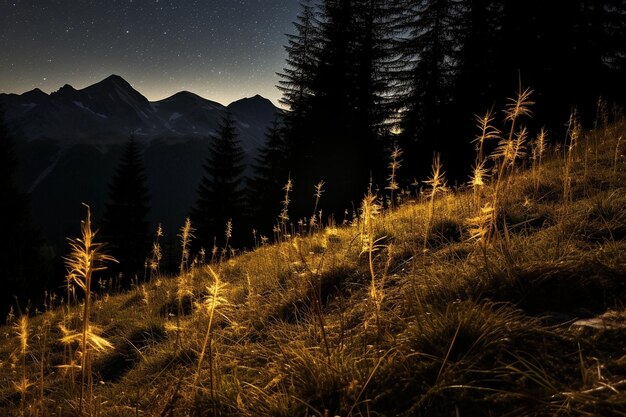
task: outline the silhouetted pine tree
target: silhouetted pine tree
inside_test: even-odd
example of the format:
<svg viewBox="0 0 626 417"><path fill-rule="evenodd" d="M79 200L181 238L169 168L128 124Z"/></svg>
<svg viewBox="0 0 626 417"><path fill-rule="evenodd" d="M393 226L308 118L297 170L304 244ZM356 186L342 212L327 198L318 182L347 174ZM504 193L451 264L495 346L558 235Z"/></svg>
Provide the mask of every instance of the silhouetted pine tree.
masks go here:
<svg viewBox="0 0 626 417"><path fill-rule="evenodd" d="M418 2L406 1L404 14L399 21L398 30L403 34L396 44L398 61L405 64L396 73L397 106L401 114L400 126L402 130L401 145L405 150L407 169L412 175L423 176L429 167L434 152L441 152L444 159L454 147L447 130L450 126L446 121L453 101L459 39L455 30L459 13L459 0L424 0Z"/></svg>
<svg viewBox="0 0 626 417"><path fill-rule="evenodd" d="M272 228L281 209L281 202L283 198L283 188L288 179L289 173L288 165L289 159L288 151L280 121L278 116L266 133L266 142L260 150L253 167L254 173L247 183L246 196L250 223L257 231L266 236L271 236Z"/></svg>
<svg viewBox="0 0 626 417"><path fill-rule="evenodd" d="M319 11L309 0L305 0L301 5L301 11L294 23L295 33L287 35L287 44L285 48L287 55L286 64L282 72L278 74L280 78L277 88L283 93L280 102L288 110L283 114L284 126L284 137L290 168L295 172L299 166L311 166L313 157L311 150L312 144L311 133L308 128L310 124L312 97L314 93L312 89L319 64L320 36L318 15ZM302 215L303 211L301 207L297 216Z"/></svg>
<svg viewBox="0 0 626 417"><path fill-rule="evenodd" d="M225 230L228 220L232 219L233 223L234 235L230 242L235 245L240 244L245 235L241 225L244 209L244 201L243 178L244 166L242 162L244 153L236 132L232 115L228 112L222 120L217 137L211 139L209 146L209 155L204 166L206 174L202 179L198 188L198 198L190 214L192 225L196 230L193 245L196 250L202 247L209 251L212 247L215 239L218 246L223 247L225 240Z"/></svg>
<svg viewBox="0 0 626 417"><path fill-rule="evenodd" d="M150 243L147 218L150 199L144 165L139 146L131 135L126 144L118 166L109 186L109 198L106 204L102 222L102 239L108 243L107 250L114 258L118 260L119 264L110 266L110 270L123 274L123 285L128 286L135 274L142 276L144 265L148 252Z"/></svg>
<svg viewBox="0 0 626 417"><path fill-rule="evenodd" d="M562 136L557 132L565 130L563 126L573 107L577 108L580 116L590 124L595 115L595 108L599 95L610 101L624 102L626 70L624 66L624 45L626 41L626 3L622 0L605 0L601 1L575 0L561 3L530 0L525 2L502 2L500 17L500 29L492 43L496 48L496 81L502 97L510 94L519 75L524 85L532 87L535 91L534 119L546 123L556 137Z"/></svg>
<svg viewBox="0 0 626 417"><path fill-rule="evenodd" d="M318 57L319 61L311 87L312 93L309 110L306 116L305 130L299 139L303 140L296 156L303 159L294 169L294 203L298 217L308 214L312 205L313 185L321 180L325 181L327 189L321 205L328 212L340 213L363 192L357 184L365 179L364 188L367 181L367 168L360 154L367 144L357 147L353 133L357 102L355 84L356 63L355 56L358 29L356 23L353 0L327 0L321 3L320 46Z"/></svg>
<svg viewBox="0 0 626 417"><path fill-rule="evenodd" d="M41 252L43 242L39 232L32 224L29 195L18 190L15 179L17 168L17 161L15 155L13 142L4 123L4 114L0 109L0 214L0 270L0 317L3 317L14 303L14 295L23 309L30 299L35 307L41 306L46 288L46 273Z"/></svg>
<svg viewBox="0 0 626 417"><path fill-rule="evenodd" d="M610 102L625 102L626 92L626 29L626 0L582 0L578 12L578 16L574 23L573 34L576 46L573 50L572 65L565 69L574 72L576 87L572 89L573 99L578 105L579 112L585 116L584 120L590 127L595 117L595 108L599 95ZM574 66L575 62L582 63Z"/></svg>
<svg viewBox="0 0 626 417"><path fill-rule="evenodd" d="M381 65L387 52L385 48L383 24L388 9L385 2L378 0L325 0L319 6L314 54L307 78L305 108L292 108L286 119L300 113L301 123L295 132L291 124L287 123L288 142L293 145L294 204L297 215L309 214L314 184L323 179L327 184L322 203L327 212L339 214L360 198L366 188L379 153L376 149L382 123L387 119L382 102L386 86L381 75Z"/></svg>
<svg viewBox="0 0 626 417"><path fill-rule="evenodd" d="M393 110L390 96L392 80L390 75L395 64L392 59L393 53L393 39L397 34L392 27L398 14L402 12L401 3L396 0L356 0L355 5L356 10L355 17L357 32L355 55L356 66L354 75L356 96L355 115L352 132L358 147L362 149L364 164L369 170L369 177L382 188L386 179L386 157L393 142L389 139Z"/></svg>
<svg viewBox="0 0 626 417"><path fill-rule="evenodd" d="M287 54L286 65L282 73L278 74L280 78L277 86L282 95L280 102L290 111L285 117L288 125L297 126L306 112L307 101L312 93L311 86L317 66L317 54L319 50L319 38L318 23L315 17L315 8L307 0L300 5L302 10L294 23L296 34L287 34L287 44L285 48Z"/></svg>
<svg viewBox="0 0 626 417"><path fill-rule="evenodd" d="M400 143L405 152L403 171L413 178L426 176L434 152L440 152L449 178L464 181L469 166L475 114L483 114L489 108L501 108L517 89L518 80L535 90L533 111L537 120L547 124L557 138L573 106L592 119L598 95L623 104L626 91L625 83L626 3L622 0L577 0L569 2L482 0L320 0L317 6L305 5L296 25L296 34L288 37L288 61L279 86L283 92L283 102L288 108L286 119L286 136L293 152L294 203L309 205L312 185L323 178L328 188L323 199L336 209L354 197L368 169L376 170L377 161L383 161L385 153L377 146L386 135L387 122L398 119L401 128Z"/></svg>
<svg viewBox="0 0 626 417"><path fill-rule="evenodd" d="M499 35L500 16L502 11L502 7L499 1L487 0L466 0L461 3L459 9L460 16L454 29L454 33L458 40L457 62L454 86L454 109L451 114L457 118L457 123L464 132L474 128L474 114L482 114L493 106L495 101L500 93L495 84L497 77L496 71L500 58L496 50L497 39ZM508 81L508 86L514 85L515 79Z"/></svg>

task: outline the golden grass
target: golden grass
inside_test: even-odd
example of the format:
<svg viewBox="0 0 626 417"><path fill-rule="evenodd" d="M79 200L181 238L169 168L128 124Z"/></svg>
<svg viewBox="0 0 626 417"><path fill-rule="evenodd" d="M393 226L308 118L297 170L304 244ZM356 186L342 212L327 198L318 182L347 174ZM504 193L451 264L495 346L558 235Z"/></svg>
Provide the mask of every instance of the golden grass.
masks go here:
<svg viewBox="0 0 626 417"><path fill-rule="evenodd" d="M63 324L60 324L64 335L60 340L63 344L70 345L77 342L80 347L81 386L78 411L80 415L84 414L83 402L87 396L88 405L87 414L92 415L92 406L91 402L93 385L91 372L92 360L92 351L103 351L113 347L107 340L99 336L96 327L90 323L91 307L91 298L92 292L91 287L93 274L106 269L105 262L115 262L114 258L103 253L104 244L95 242L96 232L91 229L91 215L89 206L85 205L87 209L86 219L81 223L81 237L69 241L71 250L70 255L65 258L68 271L68 282L76 285L82 290L84 294L81 330L77 332L65 328ZM88 390L86 395L85 388Z"/></svg>
<svg viewBox="0 0 626 417"><path fill-rule="evenodd" d="M426 192L393 208L381 204L384 197L369 191L362 202L359 214L348 225L322 225L315 203L322 197L322 184L315 191L313 216L301 233L289 228L289 180L277 229L277 241L233 257L217 256L211 261L187 252L193 225L187 223L182 232L183 259L178 277L159 275L157 253L151 257L151 280L124 294L90 294L97 263L87 264L84 255L98 248L86 218L81 239L73 242L73 282L84 291L84 304L46 311L29 319L12 318L12 327L2 327L4 343L0 345L0 377L14 383L0 386L0 415L76 415L81 409L98 416L159 415L281 416L470 415L618 415L626 413L625 327L600 329L572 326L578 317L623 317L626 285L626 165L620 149L625 123L603 124L597 131L571 133L566 148L558 152L548 145L546 132L541 130L524 156L528 133L519 123L531 111L528 89L511 102L503 118L509 129L502 140L492 112L480 119L476 166L471 185L444 192L443 167L435 161ZM78 352L100 352L91 368L61 343L84 340ZM501 140L496 158L480 154L484 140ZM91 406L85 408L79 398L92 380ZM78 358L85 377L72 377ZM520 162L529 160L531 168L522 171Z"/></svg>

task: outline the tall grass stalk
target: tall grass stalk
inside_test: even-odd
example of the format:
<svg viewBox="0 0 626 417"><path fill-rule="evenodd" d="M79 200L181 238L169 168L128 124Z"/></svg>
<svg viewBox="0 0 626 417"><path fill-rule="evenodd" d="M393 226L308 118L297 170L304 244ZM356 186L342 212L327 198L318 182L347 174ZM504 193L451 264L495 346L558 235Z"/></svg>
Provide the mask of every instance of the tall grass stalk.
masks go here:
<svg viewBox="0 0 626 417"><path fill-rule="evenodd" d="M572 171L575 160L575 152L581 132L580 124L577 119L574 111L570 116L568 126L565 156L563 178L563 205L565 213L567 213L571 204L572 198Z"/></svg>
<svg viewBox="0 0 626 417"><path fill-rule="evenodd" d="M484 144L486 140L499 139L501 133L502 132L492 125L495 119L491 110L486 112L484 116L480 116L476 115L475 118L479 129L481 133L473 140L476 144L476 152L477 152L475 164L477 166L482 165L484 160Z"/></svg>
<svg viewBox="0 0 626 417"><path fill-rule="evenodd" d="M376 238L375 235L374 225L376 217L379 215L381 208L376 195L370 189L362 201L361 208L361 216L362 220L361 233L362 248L361 253L366 253L368 257L368 264L370 276L370 299L373 301L376 326L379 333L381 332L380 311L380 306L384 296L383 287L378 285L374 265L374 258L375 254L381 247L378 243L382 238Z"/></svg>
<svg viewBox="0 0 626 417"><path fill-rule="evenodd" d="M69 256L65 260L71 281L79 287L84 293L82 325L80 338L81 354L81 389L79 403L80 415L84 413L83 403L85 398L85 386L87 382L90 394L92 389L91 366L91 359L89 349L90 342L100 342L90 328L91 294L91 285L93 273L106 269L105 262L117 262L114 258L103 253L103 243L95 243L95 237L98 232L91 229L91 218L89 205L85 205L87 212L86 218L81 225L81 237L69 240L71 251ZM75 339L75 335L68 335L64 340L71 341ZM91 405L91 395L89 401ZM89 412L91 416L91 406Z"/></svg>
<svg viewBox="0 0 626 417"><path fill-rule="evenodd" d="M181 275L187 271L189 263L190 253L190 247L191 239L194 237L193 232L196 230L192 228L190 218L187 217L183 226L181 227L179 236L181 240L181 247L182 251L181 256L181 262L179 267L179 271Z"/></svg>
<svg viewBox="0 0 626 417"><path fill-rule="evenodd" d="M530 106L535 103L530 100L532 90L528 88L522 91L520 86L516 98L510 99L505 110L505 121L510 122L510 127L508 137L501 139L495 151L491 157L497 161L499 165L497 178L496 179L493 204L496 208L504 179L508 170L514 163L517 155L516 148L518 149L523 137L522 133L517 133L517 125L518 119L522 116L532 114Z"/></svg>
<svg viewBox="0 0 626 417"><path fill-rule="evenodd" d="M528 136L528 132L526 127L521 127L515 135L514 139L512 143L511 154L508 163L508 171L509 175L506 176L506 189L509 189L512 176L511 174L513 173L516 167L516 160L523 159L526 155L526 141Z"/></svg>
<svg viewBox="0 0 626 417"><path fill-rule="evenodd" d="M20 395L20 416L26 416L26 398L28 390L33 384L28 381L27 373L26 360L28 355L29 325L28 314L22 314L16 323L15 326L20 345L19 353L21 374L19 382L14 382L14 386Z"/></svg>
<svg viewBox="0 0 626 417"><path fill-rule="evenodd" d="M278 220L277 241L279 241L286 238L288 234L287 226L289 219L288 211L290 202L290 194L293 189L293 185L290 175L283 189L285 193L283 199L281 212L279 213Z"/></svg>
<svg viewBox="0 0 626 417"><path fill-rule="evenodd" d="M547 133L543 127L533 143L532 148L531 154L532 166L531 170L532 174L535 191L537 194L539 187L540 173L543 157L546 151L547 143L546 139Z"/></svg>
<svg viewBox="0 0 626 417"><path fill-rule="evenodd" d="M222 261L227 258L226 257L228 253L229 249L230 241L232 237L233 229L233 224L232 219L229 218L225 226L225 244L221 254L220 261Z"/></svg>
<svg viewBox="0 0 626 417"><path fill-rule="evenodd" d="M620 146L622 138L622 136L619 136L615 147L613 162L613 167L612 171L614 175L616 174L617 170L618 161L620 156Z"/></svg>
<svg viewBox="0 0 626 417"><path fill-rule="evenodd" d="M423 248L426 250L426 248L430 232L431 225L434 217L435 205L435 198L438 193L443 193L448 190L445 175L442 169L442 165L440 159L440 154L436 153L434 157L431 169L431 176L424 182L430 187L427 195L428 201L428 211L424 236Z"/></svg>
<svg viewBox="0 0 626 417"><path fill-rule="evenodd" d="M179 274L177 282L178 286L177 291L177 303L176 326L176 347L180 349L181 341L180 337L182 328L181 317L183 314L183 300L186 295L193 295L188 280L188 266L190 254L190 248L191 240L193 239L195 230L192 226L189 218L186 218L183 226L181 227L179 236L181 240L181 261L179 269Z"/></svg>
<svg viewBox="0 0 626 417"><path fill-rule="evenodd" d="M482 116L475 115L476 123L481 133L473 140L476 144L476 158L472 169L472 173L469 184L472 188L474 196L474 210L479 211L481 206L481 195L482 189L486 184L488 175L488 171L486 167L486 160L484 156L484 147L485 141L500 138L501 131L493 126L494 117L491 109Z"/></svg>
<svg viewBox="0 0 626 417"><path fill-rule="evenodd" d="M162 251L159 239L163 236L163 232L161 223L159 223L157 229L152 247L152 251L151 256L149 263L150 273L150 280L159 275L159 271L160 263L162 259Z"/></svg>
<svg viewBox="0 0 626 417"><path fill-rule="evenodd" d="M396 142L394 146L390 156L390 160L388 166L390 170L390 174L388 178L388 184L386 189L390 191L390 195L389 206L393 207L395 203L394 196L394 192L399 189L399 185L397 182L397 171L401 168L402 164L401 156L403 152Z"/></svg>
<svg viewBox="0 0 626 417"><path fill-rule="evenodd" d="M609 117L609 113L608 106L606 101L603 97L599 97L598 99L596 111L596 119L594 123L594 129L598 131L603 130L604 132L608 125Z"/></svg>
<svg viewBox="0 0 626 417"><path fill-rule="evenodd" d="M473 192L473 196L474 210L479 211L481 207L481 201L482 191L483 187L487 184L488 172L485 166L485 162L484 160L479 164L474 166L472 170L471 178L469 183L472 188Z"/></svg>
<svg viewBox="0 0 626 417"><path fill-rule="evenodd" d="M489 265L487 251L488 245L490 240L493 235L494 221L495 217L494 208L490 203L487 203L481 207L477 216L467 220L469 227L470 240L474 240L479 243L485 262L486 267Z"/></svg>
<svg viewBox="0 0 626 417"><path fill-rule="evenodd" d="M325 182L320 180L314 187L315 191L314 195L315 201L313 212L310 219L309 226L310 226L309 231L312 232L315 228L319 229L322 225L322 216L320 211L319 219L317 219L317 211L321 197L324 191L323 186L324 188Z"/></svg>
<svg viewBox="0 0 626 417"><path fill-rule="evenodd" d="M217 308L223 305L227 305L228 301L220 295L223 292L224 284L221 283L219 274L209 265L207 267L213 279L213 284L207 287L208 295L204 301L204 305L208 314L209 318L201 350L199 357L193 384L194 390L194 398L197 391L197 389L203 362L208 349L209 375L209 386L213 412L213 416L217 416L216 397L214 379L214 362L212 344L212 331L215 313Z"/></svg>

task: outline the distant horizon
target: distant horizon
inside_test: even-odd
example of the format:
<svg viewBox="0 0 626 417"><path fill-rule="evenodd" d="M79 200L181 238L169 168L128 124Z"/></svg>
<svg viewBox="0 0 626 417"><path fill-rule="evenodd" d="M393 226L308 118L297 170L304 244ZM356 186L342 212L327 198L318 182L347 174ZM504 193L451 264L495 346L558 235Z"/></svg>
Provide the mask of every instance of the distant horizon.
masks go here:
<svg viewBox="0 0 626 417"><path fill-rule="evenodd" d="M60 2L41 0L0 2L0 62L0 92L18 94L37 88L49 93L66 83L78 88L92 84L112 73L121 75L151 101L157 101L184 89L222 104L259 93L277 105L281 95L276 86L287 55L284 47L288 41L288 34L294 32L294 24L301 4L292 0L261 0L250 1L216 0L209 2L178 2L173 0L129 1L112 2L105 0L95 0L87 2Z"/></svg>
<svg viewBox="0 0 626 417"><path fill-rule="evenodd" d="M259 92L255 92L245 93L245 95L238 98L234 95L226 101L204 95L196 91L183 87L180 90L174 91L173 88L171 93L162 93L166 95L155 98L147 94L139 87L126 77L117 73L112 73L95 81L86 83L76 84L69 82L65 82L55 88L50 89L37 86L19 92L13 91L6 91L0 88L0 94L12 94L21 95L35 90L39 90L49 95L60 90L63 86L68 85L77 90L82 90L100 82L112 76L119 76L131 85L131 87L142 95L152 103L160 101L171 97L179 93L186 92L196 95L206 100L213 101L226 107L233 103L244 99L248 99L259 96L270 101L276 108L283 108L278 101L278 99L273 99Z"/></svg>

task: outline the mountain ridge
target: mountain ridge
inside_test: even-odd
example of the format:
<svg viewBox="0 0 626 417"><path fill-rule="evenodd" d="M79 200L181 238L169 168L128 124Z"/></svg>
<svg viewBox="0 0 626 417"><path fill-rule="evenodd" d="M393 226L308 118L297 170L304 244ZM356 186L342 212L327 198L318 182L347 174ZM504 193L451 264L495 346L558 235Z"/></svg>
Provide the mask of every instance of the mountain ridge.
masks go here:
<svg viewBox="0 0 626 417"><path fill-rule="evenodd" d="M149 140L170 137L200 137L214 134L224 111L231 110L240 127L242 140L247 151L257 148L261 143L263 130L280 110L267 99L259 95L234 101L226 105L205 98L195 93L183 90L161 100L150 101L121 76L113 74L100 81L78 90L68 83L48 94L37 88L21 94L9 93L0 93L0 106L4 107L6 123L10 131L16 138L25 140L50 139L81 143L88 142L119 141L133 134L139 139Z"/></svg>
<svg viewBox="0 0 626 417"><path fill-rule="evenodd" d="M102 213L106 199L109 181L115 170L125 142L132 134L140 143L152 198L149 221L153 224L160 222L167 231L176 231L196 199L196 187L204 173L203 168L209 149L208 142L216 135L225 112L230 111L235 119L248 173L259 148L264 144L266 131L279 111L270 101L258 95L233 102L226 106L188 91L182 91L164 99L151 102L118 75L112 75L97 83L78 90L67 83L49 95L38 89L21 94L0 94L0 106L5 108L6 125L15 140L19 166L17 177L19 188L31 194L33 216L37 218L46 239L54 244L64 244L64 237L72 233L73 221L79 214L74 208L85 202L91 204L96 220Z"/></svg>

